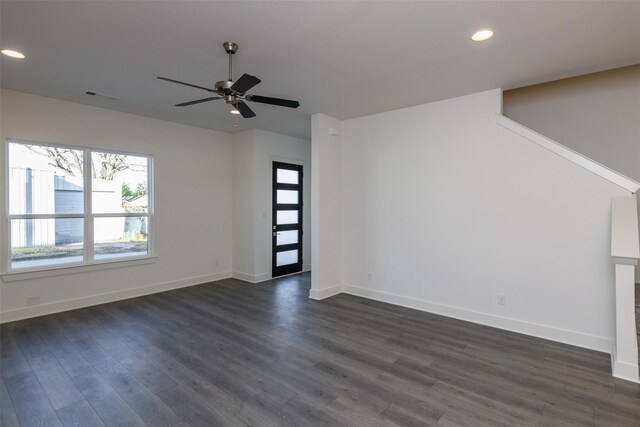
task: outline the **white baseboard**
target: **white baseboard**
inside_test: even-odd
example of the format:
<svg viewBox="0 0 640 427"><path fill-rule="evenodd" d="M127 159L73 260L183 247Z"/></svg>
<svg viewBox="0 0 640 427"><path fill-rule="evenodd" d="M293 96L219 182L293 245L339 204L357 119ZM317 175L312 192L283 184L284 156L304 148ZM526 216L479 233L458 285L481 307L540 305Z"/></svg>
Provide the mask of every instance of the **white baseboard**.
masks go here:
<svg viewBox="0 0 640 427"><path fill-rule="evenodd" d="M0 313L0 323L4 323L19 320L61 312L85 307L127 299L160 292L197 285L224 279L231 277L231 272L223 272L202 276L194 277L173 281L164 282L145 286L78 298L52 302L30 307L24 307L6 311Z"/></svg>
<svg viewBox="0 0 640 427"><path fill-rule="evenodd" d="M309 294L309 298L316 300L321 300L338 294L342 292L342 285L337 285L332 287L320 290L311 289Z"/></svg>
<svg viewBox="0 0 640 427"><path fill-rule="evenodd" d="M230 276L236 279L250 283L258 283L257 276L255 275L250 274L236 271L233 271Z"/></svg>
<svg viewBox="0 0 640 427"><path fill-rule="evenodd" d="M255 284L273 279L270 273L263 273L256 275L252 275L248 273L233 271L231 276L236 279ZM283 277L290 276L310 271L303 268L302 271L289 274L288 275L280 276L277 278Z"/></svg>
<svg viewBox="0 0 640 427"><path fill-rule="evenodd" d="M622 379L640 384L640 377L639 366L635 364L625 362L618 360L616 354L615 348L614 346L611 353L612 369L612 374L614 377Z"/></svg>
<svg viewBox="0 0 640 427"><path fill-rule="evenodd" d="M240 272L234 271L230 274L233 278L254 284L266 281L271 279L271 275L268 273L264 273L256 275Z"/></svg>
<svg viewBox="0 0 640 427"><path fill-rule="evenodd" d="M263 282L269 280L272 278L270 273L263 273L261 274L255 275L255 282L253 283L258 283Z"/></svg>
<svg viewBox="0 0 640 427"><path fill-rule="evenodd" d="M402 296L385 292L347 285L343 285L342 290L345 293L428 312L467 321L537 337L607 353L611 353L612 345L612 340L602 337L595 336L548 326L466 309L409 297Z"/></svg>

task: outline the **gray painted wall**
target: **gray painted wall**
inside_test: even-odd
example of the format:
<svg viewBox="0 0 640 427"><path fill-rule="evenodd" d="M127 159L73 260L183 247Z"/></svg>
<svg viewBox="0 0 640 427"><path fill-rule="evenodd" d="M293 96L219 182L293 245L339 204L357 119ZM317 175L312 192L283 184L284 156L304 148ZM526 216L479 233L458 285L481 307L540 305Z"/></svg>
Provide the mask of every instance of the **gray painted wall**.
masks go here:
<svg viewBox="0 0 640 427"><path fill-rule="evenodd" d="M640 182L640 64L507 91L505 91L503 102L504 115L602 164L635 180Z"/></svg>

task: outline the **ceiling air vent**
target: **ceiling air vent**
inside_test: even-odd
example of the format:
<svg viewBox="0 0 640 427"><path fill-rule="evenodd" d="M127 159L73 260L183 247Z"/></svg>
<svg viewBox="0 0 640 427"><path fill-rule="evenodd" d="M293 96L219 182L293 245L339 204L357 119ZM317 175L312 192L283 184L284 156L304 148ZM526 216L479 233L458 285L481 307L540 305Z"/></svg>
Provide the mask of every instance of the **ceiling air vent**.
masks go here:
<svg viewBox="0 0 640 427"><path fill-rule="evenodd" d="M116 100L120 99L118 97L102 93L90 91L88 91L84 92L88 95L92 96L101 97L112 100Z"/></svg>

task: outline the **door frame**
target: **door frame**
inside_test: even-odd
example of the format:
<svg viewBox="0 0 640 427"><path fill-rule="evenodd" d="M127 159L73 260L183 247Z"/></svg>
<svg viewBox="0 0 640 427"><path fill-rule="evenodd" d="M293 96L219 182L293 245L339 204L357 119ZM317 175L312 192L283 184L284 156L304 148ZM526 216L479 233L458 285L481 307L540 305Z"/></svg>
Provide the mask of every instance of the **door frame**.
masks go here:
<svg viewBox="0 0 640 427"><path fill-rule="evenodd" d="M271 159L271 169L270 173L271 179L271 237L272 241L271 248L271 257L272 261L271 278L302 272L303 268L304 242L304 166L304 162L300 161L293 162L288 159ZM298 230L298 242L293 244L285 245L285 249L278 251L277 238L277 231ZM277 211L286 209L288 207L298 210L298 224L277 225ZM294 170L299 173L299 184L276 184L277 169L283 169ZM298 249L298 262L279 267L276 265L277 259L277 252ZM286 190L294 190L299 192L297 204L277 204L277 189Z"/></svg>

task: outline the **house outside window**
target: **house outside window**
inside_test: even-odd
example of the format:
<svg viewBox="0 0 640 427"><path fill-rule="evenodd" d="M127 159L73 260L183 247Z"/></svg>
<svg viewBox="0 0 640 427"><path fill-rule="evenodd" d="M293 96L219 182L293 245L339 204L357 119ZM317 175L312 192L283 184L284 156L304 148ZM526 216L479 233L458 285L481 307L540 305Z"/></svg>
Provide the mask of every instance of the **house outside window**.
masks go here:
<svg viewBox="0 0 640 427"><path fill-rule="evenodd" d="M152 157L148 155L14 140L7 140L7 190L9 259L6 264L9 271L35 270L148 257L153 254L151 229L153 217Z"/></svg>

